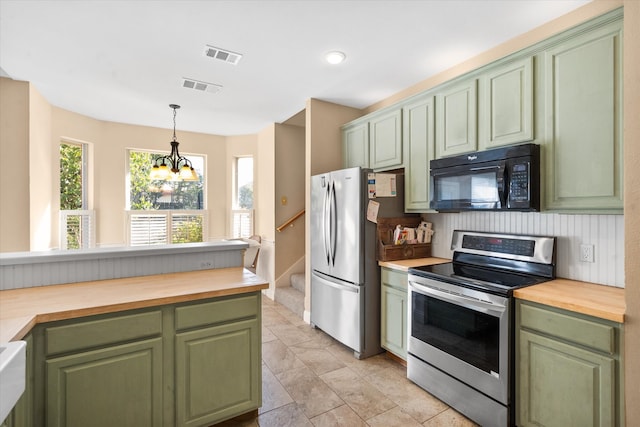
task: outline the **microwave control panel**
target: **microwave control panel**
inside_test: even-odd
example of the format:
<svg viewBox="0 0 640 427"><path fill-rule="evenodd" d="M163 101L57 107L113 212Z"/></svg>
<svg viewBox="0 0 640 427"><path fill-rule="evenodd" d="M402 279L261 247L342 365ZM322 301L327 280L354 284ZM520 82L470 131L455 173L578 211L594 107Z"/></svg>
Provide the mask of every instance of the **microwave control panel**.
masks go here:
<svg viewBox="0 0 640 427"><path fill-rule="evenodd" d="M509 166L509 193L508 202L511 207L518 207L519 204L523 204L528 205L530 198L530 162L519 162L518 163L514 163Z"/></svg>

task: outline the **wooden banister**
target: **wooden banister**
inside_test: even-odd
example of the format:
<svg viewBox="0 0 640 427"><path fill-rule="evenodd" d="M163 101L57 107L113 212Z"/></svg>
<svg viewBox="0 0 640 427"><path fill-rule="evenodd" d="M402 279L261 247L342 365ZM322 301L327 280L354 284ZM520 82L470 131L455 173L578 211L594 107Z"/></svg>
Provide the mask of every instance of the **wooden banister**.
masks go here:
<svg viewBox="0 0 640 427"><path fill-rule="evenodd" d="M277 231L280 232L289 226L293 226L293 223L299 218L305 214L305 210L303 208L303 210L299 212L283 223L283 224L276 228Z"/></svg>

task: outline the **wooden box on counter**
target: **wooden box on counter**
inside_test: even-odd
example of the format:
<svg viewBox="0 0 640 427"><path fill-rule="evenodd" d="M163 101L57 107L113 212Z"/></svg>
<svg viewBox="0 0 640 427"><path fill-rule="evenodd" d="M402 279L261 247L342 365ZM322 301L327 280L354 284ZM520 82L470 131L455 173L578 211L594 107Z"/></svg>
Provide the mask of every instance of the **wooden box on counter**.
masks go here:
<svg viewBox="0 0 640 427"><path fill-rule="evenodd" d="M397 225L404 227L416 228L422 220L419 216L413 217L377 218L377 259L380 261L389 261L418 258L431 257L431 243L421 243L394 245L393 238L394 231Z"/></svg>

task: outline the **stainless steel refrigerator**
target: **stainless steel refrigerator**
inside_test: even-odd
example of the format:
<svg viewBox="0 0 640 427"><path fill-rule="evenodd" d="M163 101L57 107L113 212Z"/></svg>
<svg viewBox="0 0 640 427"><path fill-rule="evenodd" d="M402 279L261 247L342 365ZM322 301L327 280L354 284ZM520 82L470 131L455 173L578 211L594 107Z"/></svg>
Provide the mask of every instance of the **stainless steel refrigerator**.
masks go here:
<svg viewBox="0 0 640 427"><path fill-rule="evenodd" d="M380 271L376 256L376 224L366 219L366 213L369 200L368 193L368 174L371 170L357 167L311 176L310 244L311 248L311 324L352 349L356 358L364 358L380 353ZM396 217L404 215L403 174L396 175L397 197L379 197L374 200L380 204L378 217Z"/></svg>

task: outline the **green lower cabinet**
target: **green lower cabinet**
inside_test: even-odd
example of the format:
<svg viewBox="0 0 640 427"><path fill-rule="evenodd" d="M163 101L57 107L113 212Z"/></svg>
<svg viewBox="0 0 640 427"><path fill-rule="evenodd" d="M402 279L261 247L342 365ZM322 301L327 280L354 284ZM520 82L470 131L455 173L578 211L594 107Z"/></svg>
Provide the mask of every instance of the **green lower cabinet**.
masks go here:
<svg viewBox="0 0 640 427"><path fill-rule="evenodd" d="M407 358L407 273L382 267L381 277L381 346L405 361Z"/></svg>
<svg viewBox="0 0 640 427"><path fill-rule="evenodd" d="M25 394L6 422L6 427L114 427L166 427L183 426L204 427L258 409L261 403L261 293L254 292L246 294L75 319L38 325L33 331L32 346L28 340L27 356L33 348L33 369L28 368L28 389L32 377L33 391Z"/></svg>
<svg viewBox="0 0 640 427"><path fill-rule="evenodd" d="M621 330L619 324L537 304L517 301L518 340L517 409L519 426L574 427L605 426L613 427L623 425L621 372Z"/></svg>
<svg viewBox="0 0 640 427"><path fill-rule="evenodd" d="M158 426L163 426L162 337L149 340L117 346L46 360L46 374L47 427L67 427Z"/></svg>
<svg viewBox="0 0 640 427"><path fill-rule="evenodd" d="M257 408L261 403L261 394L260 381L255 380L261 376L259 321L254 319L204 329L176 334L176 426L195 426L210 425Z"/></svg>

